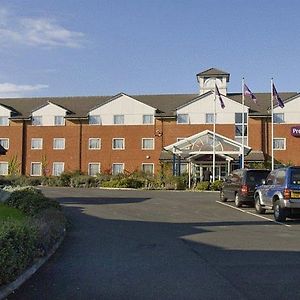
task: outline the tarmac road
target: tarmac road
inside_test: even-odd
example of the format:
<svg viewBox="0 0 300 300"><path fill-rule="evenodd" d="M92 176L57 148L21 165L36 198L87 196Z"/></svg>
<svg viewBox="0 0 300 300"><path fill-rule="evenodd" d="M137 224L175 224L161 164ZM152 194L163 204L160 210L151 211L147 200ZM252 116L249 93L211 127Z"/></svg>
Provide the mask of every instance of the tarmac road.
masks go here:
<svg viewBox="0 0 300 300"><path fill-rule="evenodd" d="M218 203L218 193L204 193L160 191L123 191L90 189L44 188L44 192L47 196L59 199L70 221L70 227L66 239L53 257L30 279L8 299L50 299L173 299L300 299L299 280L300 258L300 221L291 221L286 225L278 224L259 217L253 213L253 209L235 210L229 205ZM265 217L272 219L272 214Z"/></svg>

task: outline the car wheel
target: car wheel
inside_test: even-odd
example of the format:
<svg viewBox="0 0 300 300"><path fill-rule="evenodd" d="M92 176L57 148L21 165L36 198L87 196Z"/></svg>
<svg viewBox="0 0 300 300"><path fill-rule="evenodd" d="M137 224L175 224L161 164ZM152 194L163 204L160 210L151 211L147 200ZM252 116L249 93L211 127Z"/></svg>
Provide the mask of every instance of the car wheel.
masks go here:
<svg viewBox="0 0 300 300"><path fill-rule="evenodd" d="M221 189L220 192L220 201L222 202L226 202L227 200L228 199L224 197L224 193Z"/></svg>
<svg viewBox="0 0 300 300"><path fill-rule="evenodd" d="M260 197L261 196L257 195L255 197L255 209L258 214L263 214L266 212L266 208L265 210L261 205L260 201Z"/></svg>
<svg viewBox="0 0 300 300"><path fill-rule="evenodd" d="M279 222L284 222L286 219L286 211L285 209L280 207L280 202L278 199L276 202L275 200L274 207L274 219Z"/></svg>
<svg viewBox="0 0 300 300"><path fill-rule="evenodd" d="M235 203L236 207L241 207L242 205L241 201L240 200L239 194L237 193L236 192L235 199Z"/></svg>

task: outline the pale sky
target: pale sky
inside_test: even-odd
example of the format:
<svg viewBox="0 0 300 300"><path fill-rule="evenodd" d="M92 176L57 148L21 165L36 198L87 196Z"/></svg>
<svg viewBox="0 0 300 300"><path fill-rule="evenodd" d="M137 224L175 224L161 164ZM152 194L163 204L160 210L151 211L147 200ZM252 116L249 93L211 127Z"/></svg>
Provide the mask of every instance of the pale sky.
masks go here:
<svg viewBox="0 0 300 300"><path fill-rule="evenodd" d="M198 93L196 74L209 68L214 67L230 73L229 92L240 92L242 76L253 92L268 92L270 88L270 78L274 78L278 92L300 91L300 20L299 16L300 2L289 0L276 0L272 1L256 0L246 1L236 0L91 0L1 0L0 8L0 97L76 96L83 95L114 95L121 92L135 94Z"/></svg>

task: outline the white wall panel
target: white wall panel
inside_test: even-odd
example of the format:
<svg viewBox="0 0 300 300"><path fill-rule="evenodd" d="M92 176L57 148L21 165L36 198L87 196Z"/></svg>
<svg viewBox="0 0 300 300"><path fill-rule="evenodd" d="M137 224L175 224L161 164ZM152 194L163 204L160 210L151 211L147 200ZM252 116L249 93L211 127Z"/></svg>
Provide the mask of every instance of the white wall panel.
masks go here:
<svg viewBox="0 0 300 300"><path fill-rule="evenodd" d="M189 114L190 124L205 124L205 117L206 113L214 113L214 95L209 95L204 98L201 98L177 110L177 114ZM221 108L219 98L216 98L216 112L217 114L216 123L223 124L235 124L235 113L242 113L243 110L242 105L224 96L222 96L223 101L225 105L224 109ZM245 112L248 112L248 107L245 106Z"/></svg>
<svg viewBox="0 0 300 300"><path fill-rule="evenodd" d="M300 124L300 111L299 113L300 105L300 96L286 103L285 104L284 108L282 108L278 107L274 108L274 113L284 113L284 117L286 125L287 124Z"/></svg>
<svg viewBox="0 0 300 300"><path fill-rule="evenodd" d="M152 107L138 101L126 95L121 95L121 96L95 109L88 114L93 115L100 115L102 125L113 125L113 115L124 115L124 119L125 125L139 125L143 123L143 115L155 115L155 108Z"/></svg>

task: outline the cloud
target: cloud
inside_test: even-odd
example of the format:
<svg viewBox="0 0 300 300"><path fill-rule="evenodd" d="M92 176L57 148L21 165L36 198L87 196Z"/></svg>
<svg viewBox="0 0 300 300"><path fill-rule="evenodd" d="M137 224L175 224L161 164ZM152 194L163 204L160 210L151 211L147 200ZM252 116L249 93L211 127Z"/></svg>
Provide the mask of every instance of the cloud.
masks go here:
<svg viewBox="0 0 300 300"><path fill-rule="evenodd" d="M4 83L0 84L0 97L23 97L25 93L37 91L41 89L48 88L48 85L41 84L31 85L18 85L11 83Z"/></svg>
<svg viewBox="0 0 300 300"><path fill-rule="evenodd" d="M25 45L49 48L58 47L64 47L77 48L83 46L84 35L83 33L69 30L58 24L55 19L41 18L19 18L11 16L8 11L4 9L0 9L0 41L2 45L10 42Z"/></svg>

